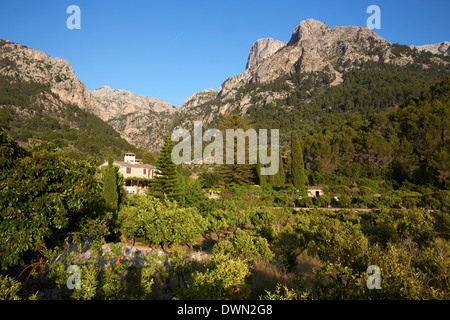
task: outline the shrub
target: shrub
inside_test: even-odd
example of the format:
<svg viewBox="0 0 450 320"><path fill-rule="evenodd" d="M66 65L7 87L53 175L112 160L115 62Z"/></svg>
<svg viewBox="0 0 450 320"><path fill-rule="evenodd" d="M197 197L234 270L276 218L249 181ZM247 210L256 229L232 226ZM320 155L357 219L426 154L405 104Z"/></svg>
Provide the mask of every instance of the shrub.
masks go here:
<svg viewBox="0 0 450 320"><path fill-rule="evenodd" d="M195 271L187 284L187 288L178 291L177 298L191 300L223 300L246 299L249 294L249 288L245 281L249 274L249 270L246 264L242 260L236 259L232 259L229 255L221 253L216 253L211 256L211 260L205 266L204 271Z"/></svg>
<svg viewBox="0 0 450 320"><path fill-rule="evenodd" d="M193 208L182 208L178 206L176 202L172 202L165 199L159 199L148 196L135 195L130 200L128 205L123 208L119 213L119 222L122 233L127 237L143 236L152 245L178 245L191 243L206 230L206 220Z"/></svg>
<svg viewBox="0 0 450 320"><path fill-rule="evenodd" d="M214 251L217 252L226 253L233 257L240 258L246 260L251 260L257 257L259 257L266 261L270 261L274 256L273 252L270 250L269 245L266 238L261 237L256 235L252 235L240 229L237 229L234 235L230 236L225 239L221 241L215 246Z"/></svg>

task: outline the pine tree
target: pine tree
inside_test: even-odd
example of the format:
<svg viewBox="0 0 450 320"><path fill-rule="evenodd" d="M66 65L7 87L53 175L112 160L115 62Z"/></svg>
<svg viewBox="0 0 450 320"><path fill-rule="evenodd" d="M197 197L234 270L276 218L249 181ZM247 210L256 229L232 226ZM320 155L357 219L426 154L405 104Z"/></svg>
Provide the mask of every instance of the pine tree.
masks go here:
<svg viewBox="0 0 450 320"><path fill-rule="evenodd" d="M118 207L118 202L119 198L117 182L117 175L116 171L117 169L114 165L114 159L111 151L108 158L108 164L103 171L103 196L105 200L107 207L112 211L116 211Z"/></svg>
<svg viewBox="0 0 450 320"><path fill-rule="evenodd" d="M303 157L303 151L300 144L300 141L296 132L292 130L291 135L291 163L292 181L294 186L298 189L304 188L306 181L306 177L304 164Z"/></svg>
<svg viewBox="0 0 450 320"><path fill-rule="evenodd" d="M237 139L234 140L234 164L226 164L226 151L223 152L224 159L224 163L218 167L217 171L220 175L220 179L227 185L244 185L253 183L255 179L255 165L248 164L249 155L248 150L248 146L247 142L245 151L246 155L246 164L237 164ZM233 130L241 129L245 131L251 128L249 121L238 114L232 114L227 116L221 121L220 126L223 137L226 137L226 129L235 129Z"/></svg>
<svg viewBox="0 0 450 320"><path fill-rule="evenodd" d="M156 174L153 180L151 181L149 193L154 196L158 198L166 197L171 200L176 200L178 192L177 176L176 167L171 158L171 154L173 147L173 143L169 134L164 140L164 144L160 152L156 166L157 170Z"/></svg>

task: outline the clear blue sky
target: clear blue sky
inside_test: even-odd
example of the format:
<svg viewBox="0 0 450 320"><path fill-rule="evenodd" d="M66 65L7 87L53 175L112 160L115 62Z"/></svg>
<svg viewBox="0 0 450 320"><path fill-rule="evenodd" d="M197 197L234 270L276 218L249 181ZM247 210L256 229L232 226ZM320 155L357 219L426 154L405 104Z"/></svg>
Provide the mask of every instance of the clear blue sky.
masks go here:
<svg viewBox="0 0 450 320"><path fill-rule="evenodd" d="M288 42L294 28L304 19L313 18L324 22L330 27L341 25L365 26L368 16L366 8L373 3L381 8L381 29L375 31L381 36L392 42L409 45L420 45L450 40L449 0L407 1L380 0L322 1L289 1L241 0L237 1L197 0L164 1L140 0L52 0L29 1L19 0L0 0L0 38L22 44L47 53L53 57L60 57L70 62L76 74L90 90L106 85L116 89L125 89L134 93L159 98L178 106L191 94L209 88L218 89L224 80L243 71L251 45L259 38L268 37ZM81 30L70 30L66 27L67 7L74 4L81 8Z"/></svg>

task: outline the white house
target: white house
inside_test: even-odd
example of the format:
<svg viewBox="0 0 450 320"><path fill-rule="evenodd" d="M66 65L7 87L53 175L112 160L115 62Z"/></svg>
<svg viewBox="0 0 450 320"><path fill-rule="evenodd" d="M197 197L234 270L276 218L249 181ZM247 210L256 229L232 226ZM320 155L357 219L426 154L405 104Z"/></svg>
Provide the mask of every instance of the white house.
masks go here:
<svg viewBox="0 0 450 320"><path fill-rule="evenodd" d="M156 167L152 165L146 164L141 163L141 160L135 158L135 153L127 152L124 157L124 161L114 161L113 164L120 167L120 171L124 178L124 187L127 192L131 194L140 193L148 187L148 180L154 178L156 169ZM109 164L106 162L101 165L102 167Z"/></svg>

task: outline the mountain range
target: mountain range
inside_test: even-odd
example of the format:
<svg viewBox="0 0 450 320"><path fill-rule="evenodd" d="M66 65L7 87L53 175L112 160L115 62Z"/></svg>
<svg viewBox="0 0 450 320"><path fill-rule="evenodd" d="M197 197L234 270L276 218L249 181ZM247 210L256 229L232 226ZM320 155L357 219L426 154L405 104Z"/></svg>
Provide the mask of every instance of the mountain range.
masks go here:
<svg viewBox="0 0 450 320"><path fill-rule="evenodd" d="M420 46L408 46L391 43L366 27L346 26L327 27L325 23L308 18L294 28L290 40L285 42L268 38L258 39L252 46L243 72L224 81L218 91L209 89L196 93L185 99L183 105L177 107L156 98L140 96L124 90L116 90L106 86L90 91L75 74L69 62L9 41L0 40L0 124L13 132L13 137L24 144L30 137L42 139L60 138L83 149L91 143L91 148L99 148L95 143L108 143L116 148L116 153L135 148L157 152L163 143L164 137L177 127L191 128L193 121L201 120L205 126L214 125L221 116L233 112L249 116L257 127L268 123L286 130L315 122L326 113L344 114L350 112L369 113L396 107L406 96L416 93L425 85L449 75L450 57L449 42ZM376 99L366 100L367 93L388 97L382 102ZM98 131L96 142L86 142L86 137ZM45 123L45 134L36 129ZM285 127L286 118L292 118ZM106 142L105 133L110 137ZM86 154L93 151L85 149Z"/></svg>

